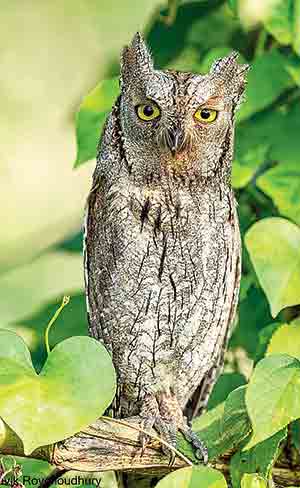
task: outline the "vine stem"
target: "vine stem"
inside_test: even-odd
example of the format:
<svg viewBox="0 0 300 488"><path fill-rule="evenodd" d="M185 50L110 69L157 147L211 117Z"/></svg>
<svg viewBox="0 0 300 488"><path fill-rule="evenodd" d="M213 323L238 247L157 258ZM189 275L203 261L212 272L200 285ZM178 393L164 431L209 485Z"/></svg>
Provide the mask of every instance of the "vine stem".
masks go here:
<svg viewBox="0 0 300 488"><path fill-rule="evenodd" d="M70 300L70 296L64 296L61 304L59 308L58 308L49 322L46 328L45 333L44 340L47 353L48 356L50 352L49 339L49 333L52 326L60 314L64 307L68 304Z"/></svg>

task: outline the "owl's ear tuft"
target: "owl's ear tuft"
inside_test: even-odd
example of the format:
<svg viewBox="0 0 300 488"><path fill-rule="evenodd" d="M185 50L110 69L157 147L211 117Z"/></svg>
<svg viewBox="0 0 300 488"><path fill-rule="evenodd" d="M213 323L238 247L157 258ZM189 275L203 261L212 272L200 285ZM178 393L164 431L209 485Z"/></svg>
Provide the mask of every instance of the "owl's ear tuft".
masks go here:
<svg viewBox="0 0 300 488"><path fill-rule="evenodd" d="M120 76L121 86L128 86L131 81L135 81L139 77L142 79L150 73L153 69L153 61L149 50L141 34L137 32L134 37L130 45L125 47L122 52L121 59L121 74Z"/></svg>
<svg viewBox="0 0 300 488"><path fill-rule="evenodd" d="M247 64L239 64L237 61L239 54L234 50L229 56L222 58L216 60L211 67L210 74L220 79L224 86L227 90L229 95L232 99L235 109L237 109L240 105L243 100L243 95L247 81L246 78L247 73L251 66Z"/></svg>
<svg viewBox="0 0 300 488"><path fill-rule="evenodd" d="M237 51L233 51L230 55L223 58L217 59L213 64L211 68L210 73L216 75L221 76L224 78L228 78L239 77L243 74L245 76L251 65L245 64L239 64L237 61L239 55Z"/></svg>

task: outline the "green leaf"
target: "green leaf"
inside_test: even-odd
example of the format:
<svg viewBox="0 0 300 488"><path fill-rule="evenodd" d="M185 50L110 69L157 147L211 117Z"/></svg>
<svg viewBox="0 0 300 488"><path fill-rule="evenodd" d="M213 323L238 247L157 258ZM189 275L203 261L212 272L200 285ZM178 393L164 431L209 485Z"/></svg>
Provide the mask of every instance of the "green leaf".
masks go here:
<svg viewBox="0 0 300 488"><path fill-rule="evenodd" d="M260 144L254 145L252 140L252 148L250 144L249 138L247 138L248 143L249 147L243 147L240 140L237 144L236 154L233 162L232 175L232 183L234 188L238 189L243 187L247 185L254 175L260 165L265 161L269 148L269 144Z"/></svg>
<svg viewBox="0 0 300 488"><path fill-rule="evenodd" d="M266 136L267 136L271 144L271 148L269 156L272 160L278 161L285 164L290 163L297 163L299 159L300 145L300 140L299 136L300 128L300 107L298 103L294 103L289 111L287 108L286 111L281 113L279 112L270 112L269 117L266 117L265 123L266 134L260 134L260 136L264 141ZM264 129L263 125L262 127L257 127L257 130Z"/></svg>
<svg viewBox="0 0 300 488"><path fill-rule="evenodd" d="M233 185L238 188L245 186L260 170L260 166L266 161L275 161L279 163L276 167L269 170L257 179L258 186L270 196L278 206L281 212L298 221L300 213L299 202L296 192L299 178L293 176L298 174L298 162L300 150L300 139L298 135L300 131L300 109L299 104L295 104L291 107L280 111L276 110L270 110L266 112L257 114L249 120L238 125L236 135L237 146L233 168ZM260 147L266 151L258 154L255 149ZM253 155L252 159L248 154Z"/></svg>
<svg viewBox="0 0 300 488"><path fill-rule="evenodd" d="M250 473L257 474L267 481L269 477L272 468L278 456L280 443L285 439L287 432L285 428L264 441L258 444L249 450L245 451L239 451L231 458L230 465L230 472L233 488L240 488L241 482L245 473Z"/></svg>
<svg viewBox="0 0 300 488"><path fill-rule="evenodd" d="M245 238L245 242L260 283L266 294L270 304L272 316L274 317L285 307L295 305L300 303L300 229L294 224L281 218L267 218L261 220L253 225L247 232Z"/></svg>
<svg viewBox="0 0 300 488"><path fill-rule="evenodd" d="M193 421L193 430L208 448L208 453L210 461L225 453L230 449L236 448L242 444L248 437L251 431L251 426L245 403L245 386L238 388L230 393L225 403L220 404L215 408L205 413ZM198 461L193 457L193 453L189 444L180 437L179 444L180 451L182 452L195 462Z"/></svg>
<svg viewBox="0 0 300 488"><path fill-rule="evenodd" d="M259 333L258 338L258 342L257 347L254 358L255 363L256 363L264 357L268 348L268 346L273 335L276 330L281 327L282 324L279 322L274 322L264 327Z"/></svg>
<svg viewBox="0 0 300 488"><path fill-rule="evenodd" d="M86 96L80 106L76 119L76 127L77 155L75 165L76 167L87 161L96 157L97 147L102 129L105 121L119 93L119 86L117 77L111 79L102 81Z"/></svg>
<svg viewBox="0 0 300 488"><path fill-rule="evenodd" d="M248 290L246 298L239 303L238 323L234 331L230 340L229 346L231 349L243 347L251 359L255 358L259 340L259 331L271 322L272 318L270 314L268 303L261 289L253 285L252 284Z"/></svg>
<svg viewBox="0 0 300 488"><path fill-rule="evenodd" d="M264 26L275 38L280 44L287 45L292 43L293 35L292 36L293 26L293 0L278 0L273 2L267 16L264 20Z"/></svg>
<svg viewBox="0 0 300 488"><path fill-rule="evenodd" d="M290 87L292 83L289 75L284 68L285 59L278 51L274 50L256 58L247 76L248 82L246 92L246 101L242 106L238 114L238 120L241 121L247 119L255 113L264 109L277 99L283 91Z"/></svg>
<svg viewBox="0 0 300 488"><path fill-rule="evenodd" d="M220 404L215 408L205 413L193 421L193 430L205 444L208 449L209 460L212 460L228 451L230 449L235 448L242 444L249 435L251 431L251 426L249 417L247 413L244 397L245 395L245 387L241 387L231 392L225 403ZM178 446L181 452L190 458L194 463L198 462L190 445L181 435L178 439Z"/></svg>
<svg viewBox="0 0 300 488"><path fill-rule="evenodd" d="M40 374L37 374L32 365L29 350L21 338L12 332L2 329L0 333L0 415L22 440L24 444L24 450L27 455L39 446L51 444L70 436L86 426L100 416L111 402L115 392L115 374L111 359L105 348L96 340L86 337L72 337L57 345L51 352Z"/></svg>
<svg viewBox="0 0 300 488"><path fill-rule="evenodd" d="M268 485L262 477L256 474L245 474L243 477L241 484L241 488L267 488Z"/></svg>
<svg viewBox="0 0 300 488"><path fill-rule="evenodd" d="M196 418L193 422L193 430L204 443L208 450L209 460L213 459L218 456L221 452L225 452L227 448L226 440L221 439L220 430L222 415L223 417L224 404L219 404L217 407L207 412ZM187 442L183 436L178 437L177 441L179 450L188 457L195 463L199 463L195 457L195 453L191 447L190 443Z"/></svg>
<svg viewBox="0 0 300 488"><path fill-rule="evenodd" d="M211 49L220 48L231 45L232 38L238 30L239 40L239 45L243 39L243 33L240 27L238 20L232 18L232 14L225 3L216 8L216 4L207 1L203 3L202 9L194 2L190 2L189 7L187 6L185 11L190 11L190 16L185 27L182 23L185 17L184 9L177 18L178 30L172 33L168 28L164 39L157 39L156 42L160 42L160 50L172 50L172 45L167 46L166 43L170 38L171 43L176 44L181 51L183 45L182 41L184 38L186 43L196 46L199 50L203 54ZM162 45L162 40L166 41Z"/></svg>
<svg viewBox="0 0 300 488"><path fill-rule="evenodd" d="M300 139L298 135L300 131L300 109L299 104L294 104L290 107L286 107L280 110L275 109L256 114L250 119L238 125L236 129L236 146L233 167L233 186L237 188L242 188L251 180L259 170L260 166L266 161L274 161L278 162L283 171L287 164L291 164L295 168L298 162L298 156L300 152Z"/></svg>
<svg viewBox="0 0 300 488"><path fill-rule="evenodd" d="M227 484L225 479L222 473L212 468L203 466L190 467L179 469L174 472L169 474L162 479L156 486L156 488L197 488L201 485L201 488L226 488Z"/></svg>
<svg viewBox="0 0 300 488"><path fill-rule="evenodd" d="M244 385L246 382L245 376L240 373L234 372L232 373L225 373L221 374L216 383L209 398L207 409L209 410L226 400L226 399L231 392L240 386Z"/></svg>
<svg viewBox="0 0 300 488"><path fill-rule="evenodd" d="M269 343L266 354L268 355L273 354L288 354L288 355L298 359L300 362L300 319L297 319L289 324L284 324L279 327L274 333Z"/></svg>
<svg viewBox="0 0 300 488"><path fill-rule="evenodd" d="M193 421L193 430L196 432L200 432L207 428L209 428L216 422L218 423L222 418L223 416L225 403L221 404L209 411L207 411L198 417L196 417Z"/></svg>
<svg viewBox="0 0 300 488"><path fill-rule="evenodd" d="M228 432L232 431L232 424L234 421L235 429L239 429L240 435L243 439L247 438L247 437L251 431L251 426L245 402L246 386L241 386L232 392L228 397L225 403L221 430L223 435L228 436ZM240 442L240 438L237 443L238 444L233 443L232 447L236 447Z"/></svg>
<svg viewBox="0 0 300 488"><path fill-rule="evenodd" d="M286 355L270 355L258 363L250 379L246 394L246 402L247 408L251 421L253 430L253 434L249 443L246 447L248 449L270 437L282 429L292 421L300 417L300 362L296 359Z"/></svg>
<svg viewBox="0 0 300 488"><path fill-rule="evenodd" d="M292 219L297 223L300 224L300 166L299 164L298 155L295 154L295 160L292 162L281 163L277 166L269 170L257 179L257 186L272 199L282 215L286 216Z"/></svg>
<svg viewBox="0 0 300 488"><path fill-rule="evenodd" d="M155 66L159 69L172 68L177 67L190 70L192 65L196 67L192 70L198 72L200 59L209 49L221 46L226 46L230 45L231 38L239 27L238 21L233 20L231 13L225 4L203 1L192 2L188 0L179 8L174 22L170 26L163 23L158 15L154 15L147 29L147 35L146 40L151 49L154 58ZM161 12L165 17L168 13L167 8L163 8ZM239 41L244 38L243 33L239 29ZM188 53L191 53L192 59L188 59ZM197 60L194 56L197 50ZM198 68L195 65L196 59Z"/></svg>

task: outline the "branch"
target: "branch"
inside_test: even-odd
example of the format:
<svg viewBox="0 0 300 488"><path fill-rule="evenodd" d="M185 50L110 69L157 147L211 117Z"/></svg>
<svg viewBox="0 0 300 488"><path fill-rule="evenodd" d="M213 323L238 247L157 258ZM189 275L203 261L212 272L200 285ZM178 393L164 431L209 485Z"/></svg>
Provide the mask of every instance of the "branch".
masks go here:
<svg viewBox="0 0 300 488"><path fill-rule="evenodd" d="M111 470L117 471L138 472L148 475L163 475L172 470L185 467L189 464L181 457L176 455L174 462L170 467L170 457L162 452L159 442L155 440L142 452L138 437L138 418L132 418L119 422L113 419L109 420L101 418L86 429L67 439L52 446L45 446L37 449L28 456L25 455L21 439L5 424L3 424L3 434L0 428L0 454L5 455L28 457L45 460L60 470L74 470L90 472L99 472ZM281 486L300 485L300 467L299 462L293 464L290 460L281 458L273 468L273 481ZM221 471L228 479L229 475L230 453L211 459L210 465ZM245 438L246 433L241 430L241 426L237 424L235 432L228 435L224 443L224 437L217 439L215 445L211 451L217 452L220 441L224 447L239 431L240 439ZM180 438L180 449L193 458L188 445ZM202 429L202 434L207 436L207 429Z"/></svg>

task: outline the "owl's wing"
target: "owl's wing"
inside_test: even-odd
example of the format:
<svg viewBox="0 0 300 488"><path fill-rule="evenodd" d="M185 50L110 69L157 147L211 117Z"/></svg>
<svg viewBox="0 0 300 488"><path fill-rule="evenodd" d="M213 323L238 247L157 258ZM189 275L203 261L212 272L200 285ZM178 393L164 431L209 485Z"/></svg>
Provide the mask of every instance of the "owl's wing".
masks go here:
<svg viewBox="0 0 300 488"><path fill-rule="evenodd" d="M107 348L110 349L110 342L106 334L103 333L101 321L102 301L101 289L99 289L101 281L100 277L102 268L101 255L102 255L101 246L101 233L103 201L103 191L104 179L102 176L94 177L93 185L87 198L86 211L84 223L84 237L83 242L84 264L84 272L87 312L89 327L89 334L97 339L102 341Z"/></svg>
<svg viewBox="0 0 300 488"><path fill-rule="evenodd" d="M117 172L121 162L120 145L120 132L118 111L119 109L119 98L118 98L104 125L103 131L99 143L97 153L97 162L93 178L93 184L87 199L85 219L84 220L84 238L83 242L84 252L84 269L85 285L89 330L89 334L103 343L111 354L112 342L111 333L104 323L103 316L103 299L104 293L102 284L109 271L109 244L107 241L106 224L107 219L106 212L106 205L107 175L111 178L115 171Z"/></svg>
<svg viewBox="0 0 300 488"><path fill-rule="evenodd" d="M235 317L238 302L241 272L241 260L239 255L236 262L235 282L228 323L225 335L222 338L222 342L218 344L219 350L217 354L217 358L213 366L202 379L200 384L198 386L193 395L187 404L185 414L190 420L200 415L204 411L213 388L222 370L224 363L225 352L226 352L228 343L230 338ZM240 244L238 252L240 253Z"/></svg>

